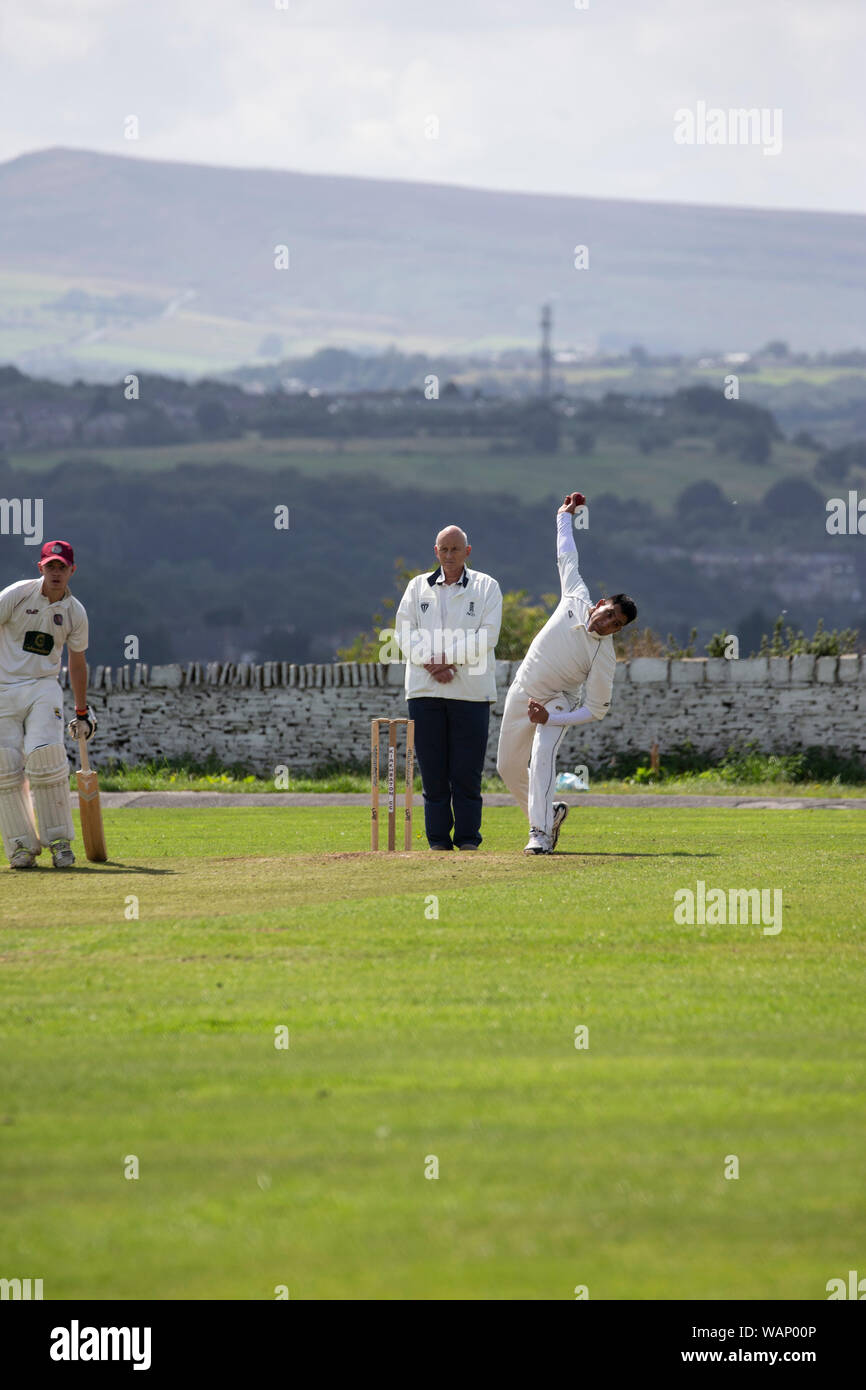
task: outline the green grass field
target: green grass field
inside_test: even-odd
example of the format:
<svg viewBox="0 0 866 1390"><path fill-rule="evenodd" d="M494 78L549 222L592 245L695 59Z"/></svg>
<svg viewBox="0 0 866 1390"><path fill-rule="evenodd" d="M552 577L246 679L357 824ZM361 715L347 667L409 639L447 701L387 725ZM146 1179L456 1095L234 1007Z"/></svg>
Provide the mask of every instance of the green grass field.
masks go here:
<svg viewBox="0 0 866 1390"><path fill-rule="evenodd" d="M45 1298L272 1299L283 1284L293 1299L567 1299L583 1284L592 1299L826 1299L825 1282L863 1263L866 1046L862 1027L865 840L859 811L573 810L555 857L523 858L525 825L517 809L490 809L479 855L368 855L366 816L353 809L250 810L107 812L110 864L16 874L0 868L0 1054L3 1060L0 1268L4 1274L43 1278ZM673 893L702 879L708 886L782 889L783 929L674 925ZM124 1179L125 1156L138 1156L140 1179ZM739 1180L724 1179L726 1155L739 1157ZM574 1048L576 1026L589 1027L589 1049ZM279 1025L289 1028L288 1050L273 1046ZM424 1178L431 1155L439 1160L438 1180Z"/></svg>
<svg viewBox="0 0 866 1390"><path fill-rule="evenodd" d="M675 796L680 795L726 795L734 797L866 798L866 783L845 783L839 778L823 781L795 782L783 779L748 781L734 781L713 770L702 773L685 773L657 782L645 782L634 779L592 779L591 790L594 794ZM266 779L251 775L235 776L228 772L206 774L177 772L161 773L140 767L99 773L102 791L128 792L143 791L190 791L256 794L279 792L274 778ZM369 796L369 774L346 771L322 776L293 776L286 790L296 793L354 793ZM508 793L499 776L483 777L482 786L485 793ZM422 786L421 778L415 777L415 790L420 794ZM75 773L70 776L71 789L75 789Z"/></svg>

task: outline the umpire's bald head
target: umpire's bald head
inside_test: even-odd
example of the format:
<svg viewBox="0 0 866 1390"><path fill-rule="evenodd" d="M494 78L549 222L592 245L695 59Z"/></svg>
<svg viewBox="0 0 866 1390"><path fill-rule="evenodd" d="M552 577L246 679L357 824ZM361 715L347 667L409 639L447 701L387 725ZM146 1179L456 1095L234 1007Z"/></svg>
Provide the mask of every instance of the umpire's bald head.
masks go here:
<svg viewBox="0 0 866 1390"><path fill-rule="evenodd" d="M443 577L447 583L454 583L460 578L471 550L465 530L455 524L450 524L442 529L437 535L434 550L442 570Z"/></svg>

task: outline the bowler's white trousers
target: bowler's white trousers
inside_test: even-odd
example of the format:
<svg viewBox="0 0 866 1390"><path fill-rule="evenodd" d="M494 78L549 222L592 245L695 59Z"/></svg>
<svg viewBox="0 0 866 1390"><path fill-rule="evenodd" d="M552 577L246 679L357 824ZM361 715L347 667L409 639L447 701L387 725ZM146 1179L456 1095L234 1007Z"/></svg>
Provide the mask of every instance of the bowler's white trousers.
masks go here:
<svg viewBox="0 0 866 1390"><path fill-rule="evenodd" d="M530 827L551 835L553 826L553 795L555 780L556 750L567 726L531 723L527 713L530 694L521 687L518 676L507 693L501 724L497 756L497 771L528 818ZM576 707L576 702L561 692L543 703L546 708L569 711Z"/></svg>

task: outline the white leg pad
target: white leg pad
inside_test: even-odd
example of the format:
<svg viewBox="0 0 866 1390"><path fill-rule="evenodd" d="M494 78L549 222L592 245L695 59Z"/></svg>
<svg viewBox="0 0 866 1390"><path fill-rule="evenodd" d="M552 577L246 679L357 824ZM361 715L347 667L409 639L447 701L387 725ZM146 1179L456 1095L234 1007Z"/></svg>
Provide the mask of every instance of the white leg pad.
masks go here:
<svg viewBox="0 0 866 1390"><path fill-rule="evenodd" d="M58 838L72 840L74 831L70 805L69 774L67 755L62 745L49 744L40 746L27 755L26 767L35 804L42 844L47 847L51 841Z"/></svg>
<svg viewBox="0 0 866 1390"><path fill-rule="evenodd" d="M16 850L23 847L35 853L41 852L41 846L34 819L30 799L24 784L24 757L17 749L0 746L0 831L6 856L11 859Z"/></svg>

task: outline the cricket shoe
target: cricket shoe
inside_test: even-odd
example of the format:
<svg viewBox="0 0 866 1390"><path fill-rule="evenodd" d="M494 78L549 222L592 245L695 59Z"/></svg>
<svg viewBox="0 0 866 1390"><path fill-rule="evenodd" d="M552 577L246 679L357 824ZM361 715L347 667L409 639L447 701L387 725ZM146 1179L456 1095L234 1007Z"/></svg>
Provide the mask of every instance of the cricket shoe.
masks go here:
<svg viewBox="0 0 866 1390"><path fill-rule="evenodd" d="M53 866L59 869L72 867L75 863L75 857L71 849L69 840L57 839L49 843L49 847L52 855Z"/></svg>
<svg viewBox="0 0 866 1390"><path fill-rule="evenodd" d="M22 870L34 868L36 864L37 853L29 849L25 846L18 844L10 859L10 865L12 869Z"/></svg>
<svg viewBox="0 0 866 1390"><path fill-rule="evenodd" d="M529 840L523 851L524 855L534 855L547 854L551 853L551 838L544 832L534 827L531 827Z"/></svg>
<svg viewBox="0 0 866 1390"><path fill-rule="evenodd" d="M558 842L561 827L568 813L569 809L568 805L564 802L553 802L553 813L554 811L551 839L551 851L555 850Z"/></svg>

